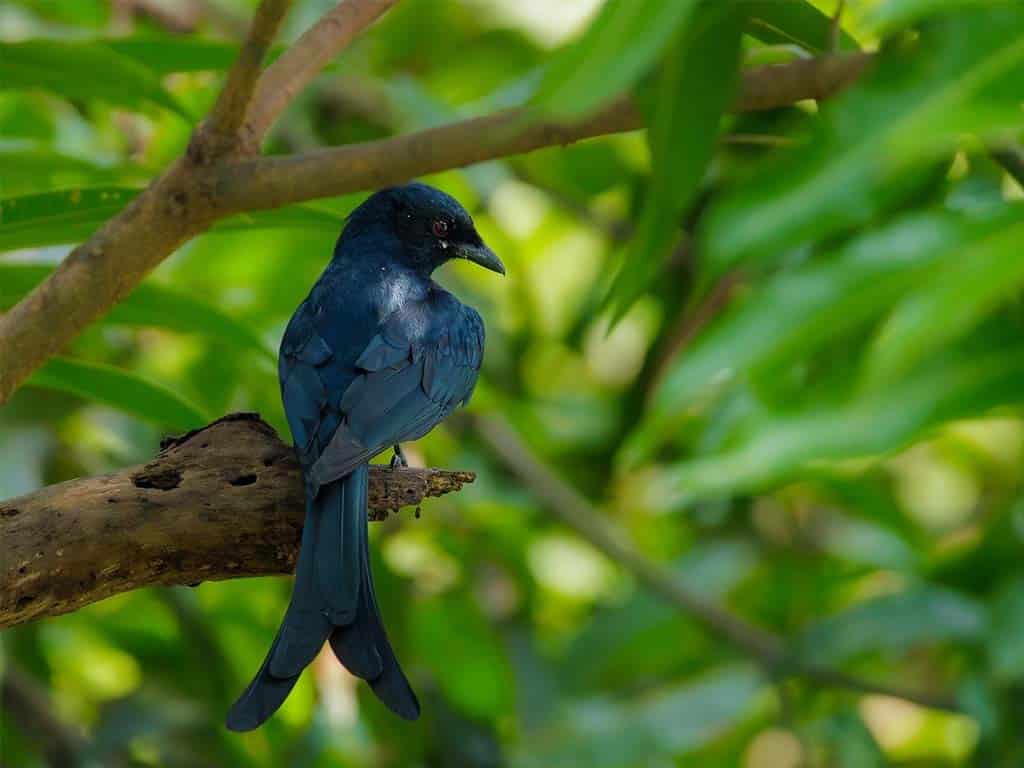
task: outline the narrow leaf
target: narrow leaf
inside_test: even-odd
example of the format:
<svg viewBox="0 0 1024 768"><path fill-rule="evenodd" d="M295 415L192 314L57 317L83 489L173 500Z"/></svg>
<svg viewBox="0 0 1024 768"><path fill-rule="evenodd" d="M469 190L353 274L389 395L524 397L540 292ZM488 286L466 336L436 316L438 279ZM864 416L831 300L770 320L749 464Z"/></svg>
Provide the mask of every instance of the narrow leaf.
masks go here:
<svg viewBox="0 0 1024 768"><path fill-rule="evenodd" d="M210 419L197 406L162 385L115 367L60 357L50 360L29 379L28 385L64 392L126 412L146 421L177 430L188 430L205 424Z"/></svg>
<svg viewBox="0 0 1024 768"><path fill-rule="evenodd" d="M199 334L220 340L236 347L252 349L269 358L274 359L274 353L250 327L211 305L173 289L150 282L145 282L136 288L107 314L101 322L118 325L158 327L178 332ZM50 274L52 266L20 263L9 264L0 262L0 310L5 310L12 306Z"/></svg>
<svg viewBox="0 0 1024 768"><path fill-rule="evenodd" d="M743 22L742 16L728 7L708 24L703 18L692 25L669 51L648 133L652 159L652 178L638 234L628 248L621 267L605 300L614 304L613 323L621 319L639 296L655 279L678 235L680 218L693 200L713 155L722 115L731 102L736 87Z"/></svg>
<svg viewBox="0 0 1024 768"><path fill-rule="evenodd" d="M746 32L764 43L798 45L809 52L820 53L828 51L831 45L833 19L806 0L740 0L738 7L749 16ZM839 30L839 50L854 50L858 48L856 41L845 31Z"/></svg>
<svg viewBox="0 0 1024 768"><path fill-rule="evenodd" d="M866 600L844 611L814 623L804 631L798 641L801 657L812 663L835 664L864 653L883 651L903 653L917 645L942 641L978 641L985 635L989 623L985 606L972 599L949 590L929 585L913 586L902 592Z"/></svg>
<svg viewBox="0 0 1024 768"><path fill-rule="evenodd" d="M0 251L73 243L83 241L107 220L117 213L138 194L138 190L120 187L106 187L68 190L20 196L0 200ZM337 232L344 225L344 216L315 204L304 204L278 209L240 214L219 223L213 230L298 228Z"/></svg>
<svg viewBox="0 0 1024 768"><path fill-rule="evenodd" d="M959 250L954 257L945 259L941 270L906 298L895 308L874 342L866 364L865 382L871 386L885 385L946 344L970 330L998 305L1016 295L1024 283L1024 259L1020 259L1020 245L1024 240L1024 220L999 230L988 237Z"/></svg>
<svg viewBox="0 0 1024 768"><path fill-rule="evenodd" d="M649 70L682 24L698 5L697 0L608 0L582 37L555 55L540 85L534 101L537 108L550 115L565 118L580 116L592 112L630 88Z"/></svg>
<svg viewBox="0 0 1024 768"><path fill-rule="evenodd" d="M176 73L227 70L237 57L239 49L237 44L222 41L175 37L148 37L139 36L95 41L95 45L102 45L122 56L130 59L160 75Z"/></svg>
<svg viewBox="0 0 1024 768"><path fill-rule="evenodd" d="M720 453L684 461L669 468L662 489L666 508L679 508L697 499L758 491L781 483L812 466L843 459L879 456L904 447L927 430L948 421L984 413L997 406L1017 405L1024 401L1019 383L1024 375L1024 348L1010 346L936 362L926 369L883 390L862 393L850 401L813 407L794 413L766 415L749 424L741 439Z"/></svg>
<svg viewBox="0 0 1024 768"><path fill-rule="evenodd" d="M713 207L702 231L702 252L706 253L714 275L739 262L777 257L787 249L835 234L866 222L917 188L915 170L953 147L962 132L997 133L1024 122L1015 84L1024 79L1024 7L1007 7L979 15L963 13L928 26L913 45L884 53L873 75L823 110L816 134L809 146L777 158Z"/></svg>
<svg viewBox="0 0 1024 768"><path fill-rule="evenodd" d="M156 74L133 59L120 55L103 43L88 41L63 41L38 39L15 43L0 43L0 89L45 89L69 98L101 100L115 105L137 109L149 104L164 107L191 121L191 116L172 95L165 90Z"/></svg>

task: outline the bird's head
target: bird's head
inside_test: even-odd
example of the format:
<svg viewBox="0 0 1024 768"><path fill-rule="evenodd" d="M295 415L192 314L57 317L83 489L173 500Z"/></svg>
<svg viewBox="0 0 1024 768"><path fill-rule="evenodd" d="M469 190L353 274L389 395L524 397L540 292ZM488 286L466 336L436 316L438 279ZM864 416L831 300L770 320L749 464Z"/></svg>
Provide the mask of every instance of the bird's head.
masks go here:
<svg viewBox="0 0 1024 768"><path fill-rule="evenodd" d="M405 266L427 274L451 259L464 258L499 274L505 274L505 269L500 259L481 239L468 212L451 196L426 184L412 183L403 186L390 188L379 191L366 200L351 216L346 231L383 231L398 241L400 247L397 257Z"/></svg>

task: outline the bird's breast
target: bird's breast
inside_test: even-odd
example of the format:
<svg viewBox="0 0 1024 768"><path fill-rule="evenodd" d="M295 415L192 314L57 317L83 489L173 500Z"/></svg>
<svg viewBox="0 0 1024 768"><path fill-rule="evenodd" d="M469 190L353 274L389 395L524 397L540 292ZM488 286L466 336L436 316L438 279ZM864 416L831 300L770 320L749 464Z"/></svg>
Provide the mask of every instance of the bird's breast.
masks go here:
<svg viewBox="0 0 1024 768"><path fill-rule="evenodd" d="M404 308L413 303L420 303L427 297L428 286L420 277L404 272L391 272L384 276L377 289L377 302L378 318L382 321L396 311Z"/></svg>

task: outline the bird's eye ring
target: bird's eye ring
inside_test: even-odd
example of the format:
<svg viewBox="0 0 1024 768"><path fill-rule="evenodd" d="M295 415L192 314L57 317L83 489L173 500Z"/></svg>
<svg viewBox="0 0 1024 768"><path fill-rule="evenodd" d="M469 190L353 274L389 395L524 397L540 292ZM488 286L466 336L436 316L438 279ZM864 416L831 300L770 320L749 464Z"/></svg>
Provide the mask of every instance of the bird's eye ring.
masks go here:
<svg viewBox="0 0 1024 768"><path fill-rule="evenodd" d="M435 219L432 224L432 230L434 235L439 238L445 238L449 235L450 229L450 223L444 219Z"/></svg>

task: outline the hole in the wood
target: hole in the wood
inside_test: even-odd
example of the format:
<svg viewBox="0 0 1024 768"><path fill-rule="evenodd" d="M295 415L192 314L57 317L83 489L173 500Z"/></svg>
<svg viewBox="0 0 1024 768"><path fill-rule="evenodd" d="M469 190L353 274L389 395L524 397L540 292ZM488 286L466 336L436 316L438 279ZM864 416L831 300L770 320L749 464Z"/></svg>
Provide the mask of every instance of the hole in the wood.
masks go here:
<svg viewBox="0 0 1024 768"><path fill-rule="evenodd" d="M149 488L161 490L171 490L178 487L182 479L182 473L176 469L168 468L148 472L144 471L133 478L134 485L139 488Z"/></svg>
<svg viewBox="0 0 1024 768"><path fill-rule="evenodd" d="M234 478L229 482L233 486L246 486L254 484L257 479L257 475L253 474L244 474Z"/></svg>

